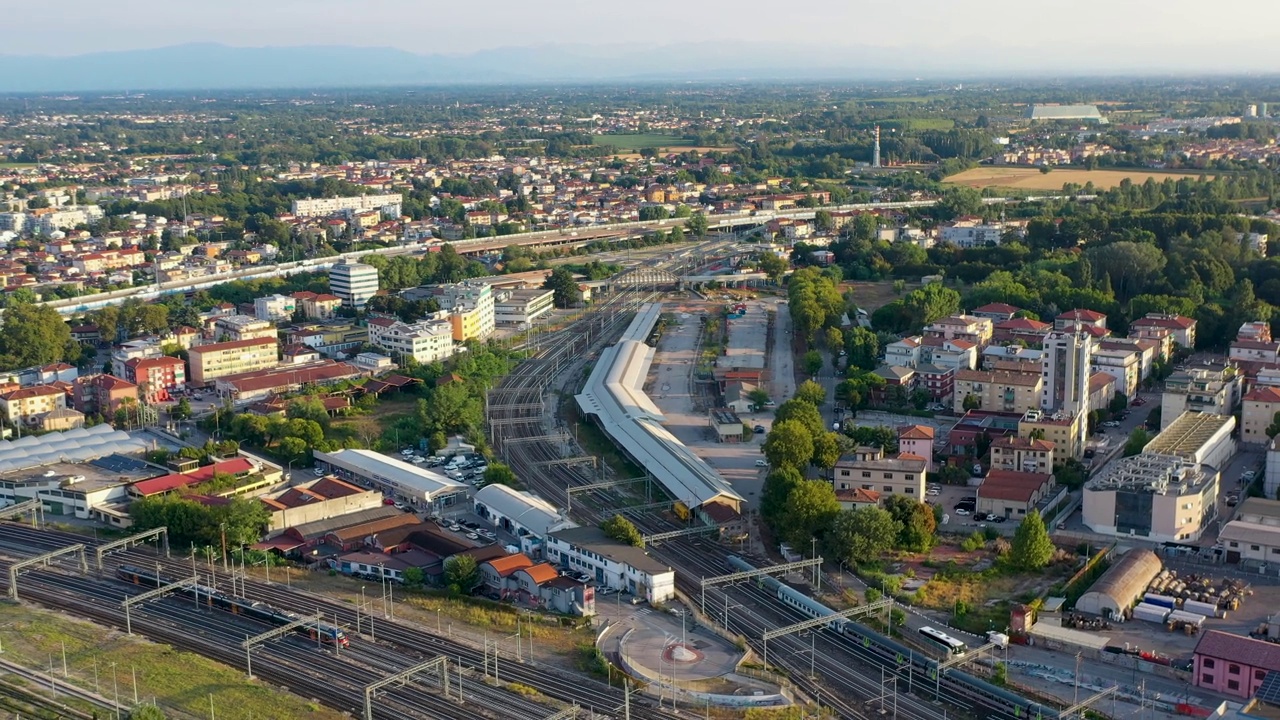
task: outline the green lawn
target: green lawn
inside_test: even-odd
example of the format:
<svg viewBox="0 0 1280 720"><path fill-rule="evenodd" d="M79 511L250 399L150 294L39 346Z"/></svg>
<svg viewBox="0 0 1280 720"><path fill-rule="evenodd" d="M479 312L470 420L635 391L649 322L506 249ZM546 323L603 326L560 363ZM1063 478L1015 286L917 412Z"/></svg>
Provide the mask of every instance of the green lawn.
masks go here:
<svg viewBox="0 0 1280 720"><path fill-rule="evenodd" d="M401 419L410 417L416 414L419 397L412 392L389 391L381 396L373 412L368 414L343 417L335 417L331 422L325 439L341 443L345 440L355 440L369 448ZM402 437L396 438L392 436L386 439L393 443L398 440L401 447L417 444L419 438L415 436L411 437L406 433L401 433Z"/></svg>
<svg viewBox="0 0 1280 720"><path fill-rule="evenodd" d="M207 717L211 694L218 720L245 720L269 718L280 720L338 720L342 714L263 683L246 681L243 670L110 629L32 606L0 604L0 628L5 659L28 667L48 670L51 661L60 680L64 647L70 682L93 690L96 666L99 693L113 698L118 685L120 701L132 703L134 672L138 683L137 694L140 700L153 700L163 709L180 711L184 716Z"/></svg>
<svg viewBox="0 0 1280 720"><path fill-rule="evenodd" d="M33 163L5 162L0 162L0 168L13 169L35 168L37 165Z"/></svg>
<svg viewBox="0 0 1280 720"><path fill-rule="evenodd" d="M608 134L610 135L592 135L592 142L596 145L611 145L623 151L634 151L646 148L655 148L680 146L687 147L692 146L683 137L661 134Z"/></svg>
<svg viewBox="0 0 1280 720"><path fill-rule="evenodd" d="M953 120L945 118L895 118L879 123L883 126L897 127L907 130L923 131L924 130L949 130L953 128L955 124Z"/></svg>

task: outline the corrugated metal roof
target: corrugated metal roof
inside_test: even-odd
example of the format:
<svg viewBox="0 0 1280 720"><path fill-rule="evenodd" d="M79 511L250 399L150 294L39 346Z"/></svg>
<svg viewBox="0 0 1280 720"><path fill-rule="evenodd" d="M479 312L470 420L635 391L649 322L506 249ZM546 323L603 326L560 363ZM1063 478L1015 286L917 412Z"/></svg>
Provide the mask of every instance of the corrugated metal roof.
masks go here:
<svg viewBox="0 0 1280 720"><path fill-rule="evenodd" d="M574 523L562 517L555 507L540 498L528 493L520 492L501 484L489 484L475 493L474 502L526 529L531 533L539 537L545 537L549 532L563 528L576 527Z"/></svg>

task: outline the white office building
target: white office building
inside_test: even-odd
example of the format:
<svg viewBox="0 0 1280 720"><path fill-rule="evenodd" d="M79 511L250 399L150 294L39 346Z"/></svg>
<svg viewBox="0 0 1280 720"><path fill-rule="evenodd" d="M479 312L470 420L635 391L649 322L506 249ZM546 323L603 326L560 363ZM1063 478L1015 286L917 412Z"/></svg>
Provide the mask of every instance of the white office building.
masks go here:
<svg viewBox="0 0 1280 720"><path fill-rule="evenodd" d="M403 198L401 194L384 194L346 197L294 200L292 204L292 213L299 217L322 217L345 212L350 213L358 213L378 210L387 218L400 217Z"/></svg>
<svg viewBox="0 0 1280 720"><path fill-rule="evenodd" d="M344 307L363 308L379 289L379 282L377 269L367 264L343 262L334 266L329 273L331 293L343 300Z"/></svg>
<svg viewBox="0 0 1280 720"><path fill-rule="evenodd" d="M607 537L601 529L594 527L581 527L551 532L545 546L546 561L564 568L586 573L600 586L628 592L653 604L667 601L675 596L675 575L672 569L648 555L643 548L627 545Z"/></svg>
<svg viewBox="0 0 1280 720"><path fill-rule="evenodd" d="M291 320L294 313L297 309L297 300L290 296L276 294L270 296L255 298L254 305L256 319L273 322L283 322Z"/></svg>
<svg viewBox="0 0 1280 720"><path fill-rule="evenodd" d="M452 324L446 320L433 320L410 324L386 318L370 318L368 324L369 342L402 360L411 356L417 363L424 364L440 361L452 356L454 352Z"/></svg>

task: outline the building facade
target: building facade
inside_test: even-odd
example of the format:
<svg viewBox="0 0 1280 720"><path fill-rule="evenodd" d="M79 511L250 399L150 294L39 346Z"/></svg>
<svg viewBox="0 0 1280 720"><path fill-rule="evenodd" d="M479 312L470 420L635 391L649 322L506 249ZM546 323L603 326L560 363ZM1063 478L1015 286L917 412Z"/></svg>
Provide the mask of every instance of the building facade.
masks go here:
<svg viewBox="0 0 1280 720"><path fill-rule="evenodd" d="M273 337L224 342L192 347L188 352L191 375L191 382L198 387L206 387L216 378L270 368L278 364L278 343Z"/></svg>
<svg viewBox="0 0 1280 720"><path fill-rule="evenodd" d="M251 316L238 314L218 317L213 321L213 339L218 342L223 342L259 339L275 339L277 335L277 330L274 324L270 321Z"/></svg>
<svg viewBox="0 0 1280 720"><path fill-rule="evenodd" d="M1266 429L1273 423L1275 416L1280 410L1280 388L1269 386L1258 386L1244 396L1241 417L1241 442L1254 445L1267 445L1271 439Z"/></svg>
<svg viewBox="0 0 1280 720"><path fill-rule="evenodd" d="M0 408L3 408L5 419L12 424L23 423L29 425L36 424L41 416L66 407L66 392L58 387L45 385L18 389L0 395Z"/></svg>
<svg viewBox="0 0 1280 720"><path fill-rule="evenodd" d="M956 371L953 399L953 409L958 415L969 409L980 409L1007 412L1022 412L1039 407L1043 383L1041 374L1033 372L991 371L963 369Z"/></svg>
<svg viewBox="0 0 1280 720"><path fill-rule="evenodd" d="M427 321L409 324L384 318L371 318L368 322L368 334L370 343L400 358L413 358L417 363L425 364L444 360L454 355L454 344L452 324L442 321Z"/></svg>
<svg viewBox="0 0 1280 720"><path fill-rule="evenodd" d="M1205 528L1216 516L1219 471L1211 467L1194 465L1179 456L1145 453L1113 461L1102 473L1085 483L1083 494L1083 520L1088 529L1100 534L1139 538L1154 542L1186 543L1198 541Z"/></svg>
<svg viewBox="0 0 1280 720"><path fill-rule="evenodd" d="M1161 430L1165 429L1185 412L1202 412L1225 415L1232 414L1242 396L1244 376L1237 368L1229 365L1220 367L1194 367L1175 372L1166 379L1161 401Z"/></svg>
<svg viewBox="0 0 1280 720"><path fill-rule="evenodd" d="M925 497L927 458L909 454L902 454L887 457L882 448L860 446L851 454L841 458L834 467L832 473L834 487L837 492L858 488L878 492L882 498L892 495L904 495L923 503Z"/></svg>
<svg viewBox="0 0 1280 720"><path fill-rule="evenodd" d="M292 296L275 294L269 296L256 298L254 302L255 316L260 320L270 321L274 323L290 321L298 308L298 301Z"/></svg>
<svg viewBox="0 0 1280 720"><path fill-rule="evenodd" d="M136 358L125 362L126 375L124 379L138 386L143 400L152 403L169 400L174 393L186 385L186 364L179 358L163 356L155 358Z"/></svg>
<svg viewBox="0 0 1280 720"><path fill-rule="evenodd" d="M344 262L334 266L330 271L329 276L331 293L340 299L344 307L362 309L379 290L378 269L366 264Z"/></svg>
<svg viewBox="0 0 1280 720"><path fill-rule="evenodd" d="M502 292L495 302L494 307L495 323L499 325L529 325L553 310L554 291L544 289L522 289Z"/></svg>

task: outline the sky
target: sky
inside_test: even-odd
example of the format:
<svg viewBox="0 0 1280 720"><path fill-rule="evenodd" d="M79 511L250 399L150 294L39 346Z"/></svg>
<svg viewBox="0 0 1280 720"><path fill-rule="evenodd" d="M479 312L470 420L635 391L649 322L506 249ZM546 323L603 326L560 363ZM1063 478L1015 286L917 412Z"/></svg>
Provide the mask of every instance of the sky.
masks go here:
<svg viewBox="0 0 1280 720"><path fill-rule="evenodd" d="M700 41L782 43L802 55L810 49L867 46L969 56L997 69L1015 70L1039 54L1069 64L1074 54L1086 65L1110 64L1155 67L1274 70L1280 3L1275 0L1082 0L1067 4L1045 0L807 0L795 3L755 0L650 0L643 2L568 0L250 0L58 0L46 12L5 12L5 42L0 53L14 55L77 55L91 52L161 47L196 42L214 42L237 46L339 45L388 46L422 54L463 54L491 48L569 44L658 46Z"/></svg>

